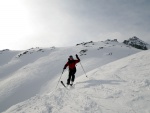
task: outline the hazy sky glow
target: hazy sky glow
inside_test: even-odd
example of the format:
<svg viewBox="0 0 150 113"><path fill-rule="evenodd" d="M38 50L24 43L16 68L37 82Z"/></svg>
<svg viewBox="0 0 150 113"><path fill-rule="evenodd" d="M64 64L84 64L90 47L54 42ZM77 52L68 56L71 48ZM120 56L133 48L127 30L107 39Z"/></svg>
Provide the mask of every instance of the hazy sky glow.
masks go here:
<svg viewBox="0 0 150 113"><path fill-rule="evenodd" d="M1 37L0 45L0 49L16 49L18 50L23 49L27 49L33 47L40 47L63 46L70 46L85 41L98 41L117 38L120 42L133 36L136 36L150 43L150 32L149 34L150 28L150 0L0 0L0 39Z"/></svg>

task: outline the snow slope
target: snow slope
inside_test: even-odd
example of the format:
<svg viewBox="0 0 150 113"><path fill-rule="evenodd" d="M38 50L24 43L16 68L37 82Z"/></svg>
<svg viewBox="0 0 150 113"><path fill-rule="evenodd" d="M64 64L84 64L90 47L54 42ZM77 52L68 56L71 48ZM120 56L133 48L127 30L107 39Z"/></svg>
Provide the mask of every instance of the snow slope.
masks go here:
<svg viewBox="0 0 150 113"><path fill-rule="evenodd" d="M68 90L61 86L53 93L45 94L41 95L37 95L31 98L26 101L13 106L3 113L150 113L150 84L150 51L144 51L128 57L121 59L98 68L91 71L87 73L88 79L83 75L77 78L75 87Z"/></svg>
<svg viewBox="0 0 150 113"><path fill-rule="evenodd" d="M19 51L11 51L7 49L3 50L0 50L0 56L1 62L0 60L0 65L4 65L4 64L9 62L15 55L19 53Z"/></svg>
<svg viewBox="0 0 150 113"><path fill-rule="evenodd" d="M8 58L3 56L5 54L4 53L0 55L1 58L5 59L4 61L0 62L0 112L1 112L18 103L26 100L36 95L41 95L53 91L57 83L59 77L62 71L64 65L67 61L68 56L77 54L80 56L81 60L86 72L88 72L94 69L111 62L130 55L138 52L141 50L138 50L129 46L125 45L121 43L110 41L106 41L102 42L92 42L79 44L79 45L74 47L54 48L55 47L49 48L32 48L28 50L24 51L20 51L14 52L10 51L6 54L10 54L11 57ZM79 63L77 66L77 70L76 77L78 77L83 74L82 68L81 67ZM62 79L65 83L66 77L67 79L68 72L66 71L63 75Z"/></svg>

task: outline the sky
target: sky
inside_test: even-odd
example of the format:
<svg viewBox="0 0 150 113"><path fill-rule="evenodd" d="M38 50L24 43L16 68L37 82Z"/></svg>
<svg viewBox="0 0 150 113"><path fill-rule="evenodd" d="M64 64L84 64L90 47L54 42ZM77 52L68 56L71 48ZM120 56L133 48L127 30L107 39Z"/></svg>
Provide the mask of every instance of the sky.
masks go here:
<svg viewBox="0 0 150 113"><path fill-rule="evenodd" d="M103 41L107 39L117 39L121 42L134 36L136 36L141 39L150 44L150 0L0 0L0 50L4 49L19 50L28 49L34 47L48 47L57 46L55 47L73 46L78 43L90 41Z"/></svg>

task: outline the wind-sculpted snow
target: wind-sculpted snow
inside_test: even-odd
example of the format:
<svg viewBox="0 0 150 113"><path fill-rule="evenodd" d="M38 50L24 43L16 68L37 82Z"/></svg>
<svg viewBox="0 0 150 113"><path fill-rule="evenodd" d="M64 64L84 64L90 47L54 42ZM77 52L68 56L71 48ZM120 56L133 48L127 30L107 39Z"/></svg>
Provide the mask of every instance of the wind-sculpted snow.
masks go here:
<svg viewBox="0 0 150 113"><path fill-rule="evenodd" d="M145 51L131 56L123 59L118 60L114 62L101 67L95 69L86 74L89 76L86 79L85 75L80 76L76 81L75 88L71 88L68 90L61 85L53 92L46 93L42 95L37 95L31 98L24 102L15 105L3 113L150 113L150 94L149 96L150 90L150 51Z"/></svg>
<svg viewBox="0 0 150 113"><path fill-rule="evenodd" d="M48 48L33 48L29 50L22 51L16 52L14 55L13 51L7 51L11 56L10 58L6 57L7 62L0 63L0 112L4 111L13 105L14 105L20 102L27 100L36 95L39 95L51 92L55 88L64 66L68 59L68 56L73 55L75 59L75 54L78 54L81 60L81 62L86 72L88 72L94 69L114 61L138 52L140 52L141 51L136 49L115 41L105 41L103 42L92 42L84 44L87 46L80 45L72 47ZM83 75L83 71L80 65L81 64L77 64L77 69L76 78L82 75ZM68 71L66 70L62 77L62 81L63 79L65 84L68 75ZM4 56L3 58L4 53L0 55L1 58L5 59ZM149 81L146 81L146 83L143 81L145 83L141 83L144 84L148 84ZM87 107L84 108L88 111ZM80 86L78 83L76 86ZM83 52L82 50L87 50ZM91 81L92 83L96 81ZM114 82L116 81L112 81L112 83ZM87 88L89 87L88 85ZM76 87L75 90L76 92ZM70 93L69 91L68 94Z"/></svg>

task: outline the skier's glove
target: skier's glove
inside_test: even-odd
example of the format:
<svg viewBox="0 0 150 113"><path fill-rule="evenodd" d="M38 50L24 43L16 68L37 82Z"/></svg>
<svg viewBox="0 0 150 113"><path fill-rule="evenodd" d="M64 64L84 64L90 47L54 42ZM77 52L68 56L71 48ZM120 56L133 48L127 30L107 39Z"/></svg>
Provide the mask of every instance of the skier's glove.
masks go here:
<svg viewBox="0 0 150 113"><path fill-rule="evenodd" d="M76 58L78 58L78 55L76 53Z"/></svg>

